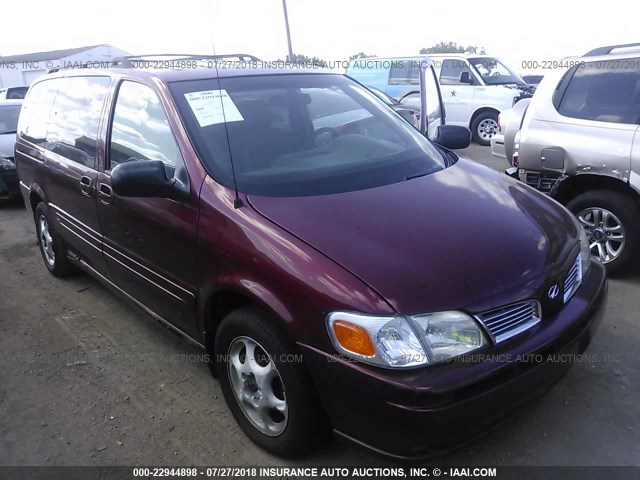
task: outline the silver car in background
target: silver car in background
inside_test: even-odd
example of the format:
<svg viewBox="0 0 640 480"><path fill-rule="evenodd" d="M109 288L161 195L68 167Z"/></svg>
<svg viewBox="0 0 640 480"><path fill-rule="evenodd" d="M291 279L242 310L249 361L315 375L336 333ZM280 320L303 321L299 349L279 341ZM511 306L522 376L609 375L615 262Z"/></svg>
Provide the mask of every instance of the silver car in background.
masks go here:
<svg viewBox="0 0 640 480"><path fill-rule="evenodd" d="M531 100L530 98L524 98L516 103L513 107L500 113L498 118L499 128L498 132L491 140L491 153L495 156L505 158L510 166L515 166L513 156L516 133L521 129L525 114Z"/></svg>
<svg viewBox="0 0 640 480"><path fill-rule="evenodd" d="M640 43L597 48L583 56L558 62L560 68L550 71L541 82L527 109L514 153L518 158L518 174L520 179L535 188L550 195L576 214L589 239L592 253L604 263L610 273L619 271L638 261L640 252Z"/></svg>

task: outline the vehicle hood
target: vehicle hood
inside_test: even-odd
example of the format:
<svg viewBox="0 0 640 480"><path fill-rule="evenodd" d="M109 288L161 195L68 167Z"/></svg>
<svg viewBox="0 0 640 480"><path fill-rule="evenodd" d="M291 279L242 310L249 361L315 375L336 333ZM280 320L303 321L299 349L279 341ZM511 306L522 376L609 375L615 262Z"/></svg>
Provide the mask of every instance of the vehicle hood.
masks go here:
<svg viewBox="0 0 640 480"><path fill-rule="evenodd" d="M8 157L0 156L0 171L15 170L16 168L14 163Z"/></svg>
<svg viewBox="0 0 640 480"><path fill-rule="evenodd" d="M248 197L249 203L261 214L318 250L357 276L378 292L398 311L409 314L467 307L471 310L490 299L506 303L504 292L512 292L516 296L542 282L547 272L561 262L565 264L569 253L579 241L578 231L570 213L554 201L519 182L468 160L460 159L455 165L433 174L386 186L332 195L303 197Z"/></svg>

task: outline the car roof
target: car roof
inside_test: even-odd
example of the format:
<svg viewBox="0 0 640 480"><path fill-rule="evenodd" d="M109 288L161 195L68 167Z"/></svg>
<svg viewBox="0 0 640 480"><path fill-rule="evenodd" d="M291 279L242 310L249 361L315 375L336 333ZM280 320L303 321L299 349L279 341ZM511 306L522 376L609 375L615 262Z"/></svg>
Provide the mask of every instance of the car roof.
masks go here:
<svg viewBox="0 0 640 480"><path fill-rule="evenodd" d="M156 78L168 83L189 80L199 80L217 78L246 77L253 76L310 74L323 75L341 75L343 74L321 69L288 68L212 68L204 67L180 69L147 69L114 67L106 69L98 69L82 68L63 70L46 75L42 79L51 78L85 76L98 76L102 75L111 76L116 75L133 79L137 78L148 80Z"/></svg>
<svg viewBox="0 0 640 480"><path fill-rule="evenodd" d="M455 53L446 53L428 54L429 56L434 57L454 57L467 58L471 57L476 58L497 58L493 55L483 54L478 54L466 52L457 52Z"/></svg>
<svg viewBox="0 0 640 480"><path fill-rule="evenodd" d="M355 59L348 62L351 64L361 61L372 61L370 60L379 61L389 61L408 60L412 60L419 59L428 61L431 55L409 55L405 56L383 57L364 57Z"/></svg>
<svg viewBox="0 0 640 480"><path fill-rule="evenodd" d="M9 106L18 106L22 105L23 101L23 99L0 99L0 107Z"/></svg>

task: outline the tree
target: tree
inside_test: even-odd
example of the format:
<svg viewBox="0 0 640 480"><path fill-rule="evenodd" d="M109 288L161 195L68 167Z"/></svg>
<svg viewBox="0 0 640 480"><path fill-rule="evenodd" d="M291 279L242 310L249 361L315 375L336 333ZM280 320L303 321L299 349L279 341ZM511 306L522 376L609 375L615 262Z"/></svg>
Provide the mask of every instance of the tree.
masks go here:
<svg viewBox="0 0 640 480"><path fill-rule="evenodd" d="M366 54L363 52L359 52L349 57L349 61L350 61L362 58L367 58L376 57L376 55L371 54Z"/></svg>
<svg viewBox="0 0 640 480"><path fill-rule="evenodd" d="M476 54L477 53L484 54L485 50L484 47L471 46L467 46L466 49L461 45L459 45L455 42L440 42L432 47L425 48L421 48L420 53L423 54L448 53L464 53L465 51Z"/></svg>

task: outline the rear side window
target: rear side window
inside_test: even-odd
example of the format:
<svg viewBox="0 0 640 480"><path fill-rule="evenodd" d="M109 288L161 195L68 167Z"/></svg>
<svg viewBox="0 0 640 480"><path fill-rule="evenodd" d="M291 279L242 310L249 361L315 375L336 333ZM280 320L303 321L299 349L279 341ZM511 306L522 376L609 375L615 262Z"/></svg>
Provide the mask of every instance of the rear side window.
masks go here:
<svg viewBox="0 0 640 480"><path fill-rule="evenodd" d="M152 89L145 85L125 80L121 85L118 92L114 114L109 156L111 169L121 163L133 160L161 160L167 168L167 174L170 179L174 176L176 165L182 165L182 159L180 151L161 103L157 95Z"/></svg>
<svg viewBox="0 0 640 480"><path fill-rule="evenodd" d="M616 123L635 124L640 123L640 58L634 59L587 62L576 70L567 87L558 108L559 113L568 117L597 121Z"/></svg>
<svg viewBox="0 0 640 480"><path fill-rule="evenodd" d="M419 72L420 62L407 60L405 61L392 61L389 76L389 85L419 85Z"/></svg>
<svg viewBox="0 0 640 480"><path fill-rule="evenodd" d="M39 82L33 85L24 103L19 117L18 126L18 133L20 137L27 141L37 145L44 145L46 141L46 137L48 124L58 86L62 79L53 79Z"/></svg>
<svg viewBox="0 0 640 480"><path fill-rule="evenodd" d="M47 149L65 158L90 168L95 168L98 130L106 96L110 83L110 77L70 77L57 80L59 84L47 130Z"/></svg>
<svg viewBox="0 0 640 480"><path fill-rule="evenodd" d="M468 65L464 60L454 59L447 59L442 61L442 65L440 75L440 83L443 85L458 85L462 84L460 81L460 77L463 72L468 72L471 78L474 78Z"/></svg>

